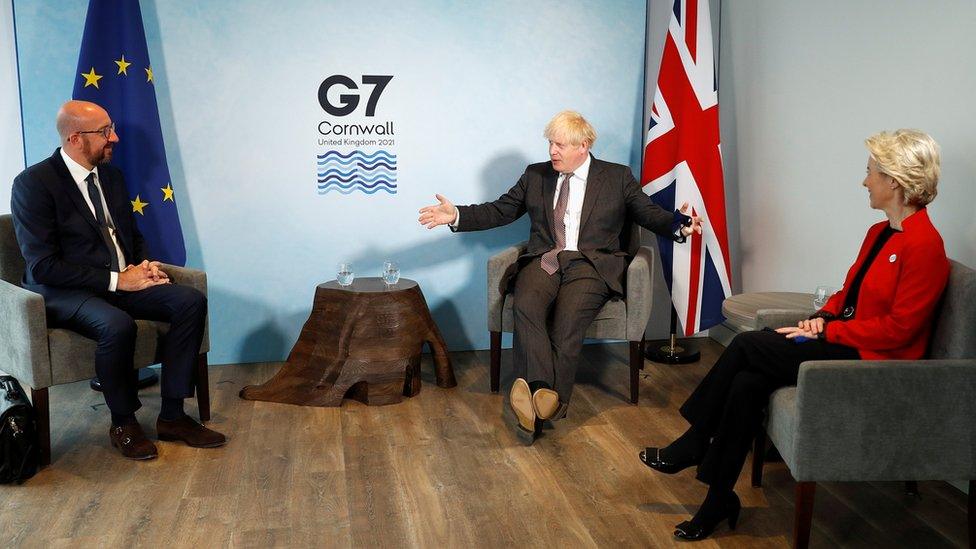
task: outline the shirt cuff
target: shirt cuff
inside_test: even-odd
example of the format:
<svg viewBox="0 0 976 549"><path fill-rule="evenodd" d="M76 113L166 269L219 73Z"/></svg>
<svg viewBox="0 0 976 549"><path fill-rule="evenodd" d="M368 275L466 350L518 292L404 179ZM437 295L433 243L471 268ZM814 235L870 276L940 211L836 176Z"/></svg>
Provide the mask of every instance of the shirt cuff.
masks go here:
<svg viewBox="0 0 976 549"><path fill-rule="evenodd" d="M455 209L455 218L453 222L449 223L449 228L453 231L457 231L459 224L460 216L458 208L455 206L454 211Z"/></svg>
<svg viewBox="0 0 976 549"><path fill-rule="evenodd" d="M118 281L119 273L110 270L110 283L108 288L109 292L116 292L117 290Z"/></svg>
<svg viewBox="0 0 976 549"><path fill-rule="evenodd" d="M673 218L671 228L672 228L673 240L677 243L685 243L688 237L682 233L682 229L687 226L690 226L692 222L692 218L682 213L676 209L673 212Z"/></svg>

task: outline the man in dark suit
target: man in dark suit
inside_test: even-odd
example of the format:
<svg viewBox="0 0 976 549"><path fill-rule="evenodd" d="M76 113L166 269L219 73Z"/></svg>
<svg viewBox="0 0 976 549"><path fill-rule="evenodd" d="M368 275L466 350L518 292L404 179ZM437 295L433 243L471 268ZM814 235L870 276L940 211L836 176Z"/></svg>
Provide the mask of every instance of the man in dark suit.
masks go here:
<svg viewBox="0 0 976 549"><path fill-rule="evenodd" d="M183 399L193 395L192 375L205 328L207 310L206 297L195 289L171 284L160 263L146 260L143 239L135 223L121 172L108 163L119 137L107 112L93 102L69 101L59 109L56 123L62 146L49 158L26 169L14 179L11 208L17 239L27 265L22 286L44 296L49 325L68 328L96 341L96 370L112 419L110 441L128 459L151 459L157 456L156 446L146 437L134 415L141 405L137 393L137 373L132 362L137 329L134 318L170 322L170 330L162 340L161 410L156 426L160 440L179 440L198 448L224 445L226 437L197 423L183 412Z"/></svg>
<svg viewBox="0 0 976 549"><path fill-rule="evenodd" d="M599 160L589 154L597 135L590 124L578 113L564 110L551 120L543 133L549 142L550 162L531 164L513 188L492 203L456 207L442 195L436 195L439 204L421 208L419 221L430 229L447 223L453 231L483 230L509 224L528 212L531 224L527 250L503 279L504 289L512 289L515 327L513 355L517 378L512 388L510 402L518 420L518 433L529 443L538 435L542 420L564 417L570 398L585 331L607 300L622 293L628 253L621 245L631 222L680 242L693 231L701 232L701 220L659 208L643 193L628 167Z"/></svg>

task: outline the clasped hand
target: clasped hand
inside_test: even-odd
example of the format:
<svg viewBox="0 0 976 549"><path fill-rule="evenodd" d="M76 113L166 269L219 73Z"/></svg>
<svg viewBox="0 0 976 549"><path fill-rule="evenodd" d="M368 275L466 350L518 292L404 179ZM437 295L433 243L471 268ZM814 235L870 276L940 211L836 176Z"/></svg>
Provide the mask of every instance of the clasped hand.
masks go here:
<svg viewBox="0 0 976 549"><path fill-rule="evenodd" d="M129 265L119 274L117 286L117 290L128 291L138 291L152 286L171 283L169 277L161 268L161 263L157 261L151 261L145 260L138 265Z"/></svg>
<svg viewBox="0 0 976 549"><path fill-rule="evenodd" d="M819 318L807 319L799 321L797 327L789 326L776 329L776 333L784 334L788 339L792 339L801 336L812 339L816 338L824 331L825 323L824 318Z"/></svg>

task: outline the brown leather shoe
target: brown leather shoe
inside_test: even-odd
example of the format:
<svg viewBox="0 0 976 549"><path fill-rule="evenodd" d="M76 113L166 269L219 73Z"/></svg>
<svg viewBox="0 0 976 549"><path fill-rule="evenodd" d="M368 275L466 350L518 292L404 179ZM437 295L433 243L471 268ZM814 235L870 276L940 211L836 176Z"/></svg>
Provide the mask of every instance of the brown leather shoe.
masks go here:
<svg viewBox="0 0 976 549"><path fill-rule="evenodd" d="M184 415L180 420L165 420L158 417L156 426L158 438L162 441L181 441L192 447L207 448L219 447L226 443L226 437L220 433L205 427L188 416Z"/></svg>
<svg viewBox="0 0 976 549"><path fill-rule="evenodd" d="M109 433L112 446L119 449L124 457L135 460L147 460L156 458L158 454L157 448L146 436L138 423L133 423L120 426L111 426Z"/></svg>
<svg viewBox="0 0 976 549"><path fill-rule="evenodd" d="M548 420L554 418L560 409L560 402L558 393L550 389L540 388L533 393L532 400L533 409L538 417L543 420Z"/></svg>

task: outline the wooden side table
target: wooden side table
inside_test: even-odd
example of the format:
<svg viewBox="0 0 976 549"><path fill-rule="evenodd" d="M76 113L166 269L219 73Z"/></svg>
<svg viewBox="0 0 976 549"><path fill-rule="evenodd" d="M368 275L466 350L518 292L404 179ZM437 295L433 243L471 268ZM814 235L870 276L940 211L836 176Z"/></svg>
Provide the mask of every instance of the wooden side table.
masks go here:
<svg viewBox="0 0 976 549"><path fill-rule="evenodd" d="M761 309L806 309L813 313L813 294L809 293L785 292L755 292L730 296L723 301L722 311L727 323L740 328L740 331L754 330L757 312Z"/></svg>
<svg viewBox="0 0 976 549"><path fill-rule="evenodd" d="M754 330L757 312L761 309L806 309L813 313L813 294L793 292L755 292L730 296L723 301L722 310L726 320L722 323L709 329L709 336L727 347L731 341L738 333Z"/></svg>
<svg viewBox="0 0 976 549"><path fill-rule="evenodd" d="M419 393L421 387L420 362L423 343L428 343L434 360L436 382L439 387L448 388L457 385L444 339L432 318L419 285L413 280L403 279L390 288L378 277L357 278L351 286L343 287L332 281L317 285L311 313L285 363L276 375L264 384L243 387L240 398L312 406L340 406L343 398L352 398L370 405L392 404Z"/></svg>

